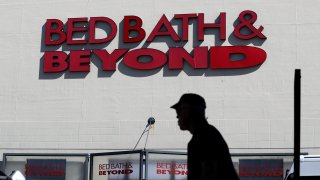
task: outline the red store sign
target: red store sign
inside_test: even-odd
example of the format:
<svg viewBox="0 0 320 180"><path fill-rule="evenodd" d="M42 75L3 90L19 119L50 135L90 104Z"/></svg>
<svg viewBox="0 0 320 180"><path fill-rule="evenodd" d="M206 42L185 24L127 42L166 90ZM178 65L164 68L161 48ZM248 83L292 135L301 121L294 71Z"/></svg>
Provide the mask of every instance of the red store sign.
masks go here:
<svg viewBox="0 0 320 180"><path fill-rule="evenodd" d="M193 69L223 69L246 68L260 65L265 61L267 56L265 51L261 48L249 46L201 46L193 48L193 54L189 53L182 47L170 47L167 53L157 49L148 48L132 49L119 48L109 52L104 49L90 49L72 50L68 53L63 51L44 51L44 62L43 71L46 73L55 73L67 71L74 72L90 72L90 56L95 55L101 62L103 71L115 71L117 62L122 59L124 64L130 68L141 70L150 70L160 68L167 64L170 70L183 69L184 62L188 63ZM167 17L163 15L148 35L143 26L143 20L137 16L124 16L123 21L123 27L119 33L122 32L122 43L140 43L146 38L146 43L151 43L158 37L163 37L168 38L174 42L189 42L189 21L196 20L196 25L197 35L192 38L200 41L204 41L205 30L210 29L215 29L219 30L219 40L226 41L226 13L221 11L218 23L205 23L204 17L204 13L194 14L175 14L173 19L181 22L181 26L177 27L181 30L181 35L177 34ZM81 18L69 18L65 25L60 19L47 19L45 26L45 44L47 47L52 46L60 46L65 43L70 46L85 45L105 44L111 42L116 36L118 32L118 26L112 19L105 17L85 17ZM265 35L261 32L265 29L261 25L258 29L253 25L257 18L257 13L247 10L239 13L239 19L240 23L235 27L233 33L235 37L241 40L247 40L255 38L266 39ZM97 39L96 36L97 23L102 23L111 28L105 37ZM85 35L86 39L74 39L74 33ZM250 34L242 34L240 30L244 28L249 29ZM232 60L232 55L241 55L242 59L238 60ZM143 57L147 57L152 60L145 62L140 60ZM86 26L80 26L77 24L89 24ZM136 35L131 36L132 32Z"/></svg>

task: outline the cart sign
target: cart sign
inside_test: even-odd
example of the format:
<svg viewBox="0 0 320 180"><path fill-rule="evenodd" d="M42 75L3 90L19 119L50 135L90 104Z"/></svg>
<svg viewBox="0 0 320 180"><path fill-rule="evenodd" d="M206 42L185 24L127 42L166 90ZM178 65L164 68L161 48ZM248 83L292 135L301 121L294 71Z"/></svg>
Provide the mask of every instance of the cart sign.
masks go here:
<svg viewBox="0 0 320 180"><path fill-rule="evenodd" d="M239 175L241 178L241 180L282 180L283 178L283 160L281 159L241 159L243 160L239 160Z"/></svg>
<svg viewBox="0 0 320 180"><path fill-rule="evenodd" d="M167 66L169 70L182 70L184 63L188 64L194 69L232 69L247 68L260 65L266 60L267 55L265 51L259 47L247 46L213 46L201 46L193 47L190 53L182 46L189 41L205 41L206 30L218 30L217 39L224 41L227 39L226 26L227 13L221 12L218 17L218 21L213 21L205 18L205 13L175 14L173 18L174 21L179 21L181 25L176 25L179 33L177 33L171 22L165 14L161 17L150 32L144 29L142 17L132 15L123 17L123 26L118 26L115 21L107 17L92 17L68 18L67 22L57 19L47 19L45 26L45 48L56 49L65 44L72 50L68 51L44 51L43 62L43 72L48 73L58 73L67 71L74 72L89 72L90 68L91 60L93 56L101 61L101 69L104 71L116 71L116 65L122 59L123 63L129 68L137 70L152 70ZM249 10L244 10L235 21L239 22L234 28L232 35L241 41L245 40L256 39L265 40L266 36L262 33L264 26L254 24L257 19L257 14ZM145 43L150 44L160 37L177 44L172 47L168 47L168 51L164 52L158 49L148 48L148 45L144 44L143 48L132 49L120 47L112 50L100 49L95 45L107 45L117 37L119 37L119 43L126 45L134 43L139 44L146 39ZM101 29L101 26L106 33L103 37L96 37L96 29ZM191 40L189 38L189 27L192 25L196 32ZM208 34L206 39L214 39ZM75 37L85 37L80 39ZM242 58L233 58L236 56Z"/></svg>
<svg viewBox="0 0 320 180"><path fill-rule="evenodd" d="M140 171L140 162L139 160L135 160L113 159L109 157L105 156L96 156L94 158L92 170L92 179L97 180L117 180L122 179L133 180L137 180L139 179Z"/></svg>
<svg viewBox="0 0 320 180"><path fill-rule="evenodd" d="M148 162L148 179L153 180L166 180L170 179L181 180L186 180L188 175L187 162L186 160L176 159L178 160L167 160L163 159L161 160L153 160Z"/></svg>
<svg viewBox="0 0 320 180"><path fill-rule="evenodd" d="M29 180L45 180L43 179L50 180L65 180L66 172L66 160L64 159L28 159L25 167L26 171L25 170L26 179Z"/></svg>

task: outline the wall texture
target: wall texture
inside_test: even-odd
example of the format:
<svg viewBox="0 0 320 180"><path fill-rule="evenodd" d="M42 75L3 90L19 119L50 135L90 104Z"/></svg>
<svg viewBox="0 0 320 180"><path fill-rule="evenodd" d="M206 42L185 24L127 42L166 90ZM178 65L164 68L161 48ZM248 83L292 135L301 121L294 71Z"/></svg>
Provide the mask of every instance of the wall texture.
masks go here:
<svg viewBox="0 0 320 180"><path fill-rule="evenodd" d="M292 152L293 142L293 85L294 69L302 68L302 151L316 154L320 154L320 84L319 41L320 23L319 0L300 1L296 0L222 0L206 0L202 1L192 0L139 0L135 1L123 0L44 0L40 1L30 0L0 0L0 43L0 152L52 152L103 151L117 149L132 149L145 126L148 118L152 116L156 119L156 124L150 132L147 148L158 149L184 149L190 137L189 132L181 132L177 125L175 112L169 107L176 102L183 93L192 92L201 94L207 101L207 114L209 121L219 129L227 141L232 152ZM267 52L267 60L260 67L238 70L194 70L187 65L183 71L171 71L166 67L150 71L140 71L130 69L120 62L115 72L103 72L98 63L91 63L91 73L74 73L46 74L42 72L43 51L56 50L44 45L44 26L47 19L59 19L66 23L68 18L105 16L111 18L119 25L125 15L135 15L142 18L147 36L164 13L171 20L175 14L205 13L205 22L214 22L220 12L227 12L227 40L220 43L216 33L207 33L203 42L197 45L193 42L194 29L189 25L189 40L183 47L190 52L194 45L209 46L247 45L259 47ZM251 10L257 13L258 17L254 27L264 26L263 34L268 38L263 42L255 40L238 41L233 38L232 32L239 14L245 10ZM160 40L148 44L149 48L159 49L166 52L169 46L176 46L171 42ZM130 45L122 44L118 34L114 40L103 48L109 51ZM145 42L134 44L133 49L144 47ZM67 51L71 48L63 44L58 50ZM103 30L97 30L99 35L103 35ZM145 144L140 143L139 149Z"/></svg>

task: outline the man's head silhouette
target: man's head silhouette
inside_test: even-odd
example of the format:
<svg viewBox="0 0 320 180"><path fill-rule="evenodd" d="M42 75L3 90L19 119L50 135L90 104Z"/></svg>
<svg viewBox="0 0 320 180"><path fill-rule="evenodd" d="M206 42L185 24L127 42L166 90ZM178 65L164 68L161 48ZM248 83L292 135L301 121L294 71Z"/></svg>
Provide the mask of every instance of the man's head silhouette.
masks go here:
<svg viewBox="0 0 320 180"><path fill-rule="evenodd" d="M206 108L206 104L204 98L201 96L196 94L190 93L186 93L188 94L183 94L178 102L172 106L171 107L171 108L176 109L178 109L181 105L185 104L189 105L193 107L203 108L204 109Z"/></svg>
<svg viewBox="0 0 320 180"><path fill-rule="evenodd" d="M176 110L178 120L178 124L181 130L187 130L193 133L194 131L201 123L206 122L205 113L206 104L204 98L199 95L191 93L187 93L189 94L183 94L178 102L172 106L170 107Z"/></svg>

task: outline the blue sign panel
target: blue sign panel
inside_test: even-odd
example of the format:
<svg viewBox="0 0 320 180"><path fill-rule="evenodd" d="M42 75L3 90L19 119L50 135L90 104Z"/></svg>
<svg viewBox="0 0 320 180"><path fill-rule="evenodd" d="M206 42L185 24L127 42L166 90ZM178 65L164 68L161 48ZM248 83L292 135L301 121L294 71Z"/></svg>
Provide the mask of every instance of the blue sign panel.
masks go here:
<svg viewBox="0 0 320 180"><path fill-rule="evenodd" d="M239 162L239 175L241 180L282 180L283 178L283 160L281 159L240 159Z"/></svg>
<svg viewBox="0 0 320 180"><path fill-rule="evenodd" d="M66 160L64 159L28 159L27 162L25 169L26 180L65 180L66 172Z"/></svg>

